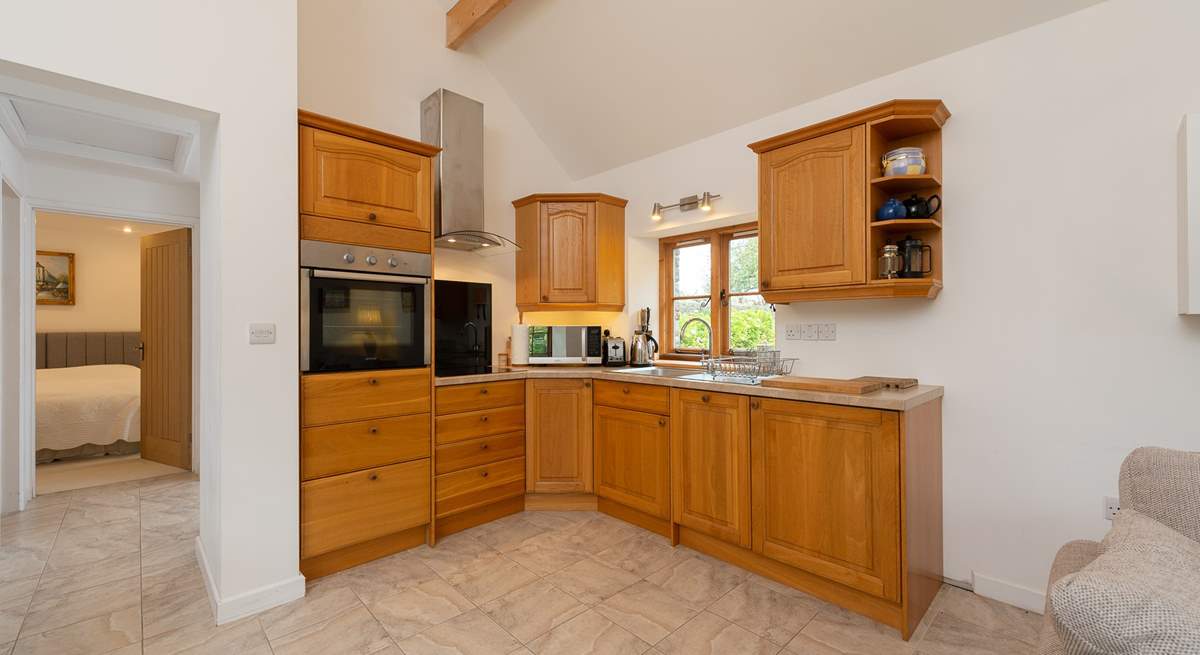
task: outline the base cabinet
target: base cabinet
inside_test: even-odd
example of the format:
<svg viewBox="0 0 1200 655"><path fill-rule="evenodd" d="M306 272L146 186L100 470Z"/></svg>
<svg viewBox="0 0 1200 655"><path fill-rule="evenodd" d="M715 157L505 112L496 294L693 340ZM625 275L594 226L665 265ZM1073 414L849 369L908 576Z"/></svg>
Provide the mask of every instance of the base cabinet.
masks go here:
<svg viewBox="0 0 1200 655"><path fill-rule="evenodd" d="M739 395L676 389L671 390L671 457L673 518L675 523L746 548L751 546L749 398Z"/></svg>
<svg viewBox="0 0 1200 655"><path fill-rule="evenodd" d="M762 555L878 597L898 602L900 593L899 511L899 430L896 412L768 399L752 400L751 425L753 524L753 549Z"/></svg>
<svg viewBox="0 0 1200 655"><path fill-rule="evenodd" d="M594 475L596 495L622 504L657 518L668 519L670 515L669 458L670 426L668 417L638 411L597 405L594 409L595 469Z"/></svg>
<svg viewBox="0 0 1200 655"><path fill-rule="evenodd" d="M526 381L526 466L526 490L531 493L591 493L593 489L592 409L592 380L574 379L532 379Z"/></svg>

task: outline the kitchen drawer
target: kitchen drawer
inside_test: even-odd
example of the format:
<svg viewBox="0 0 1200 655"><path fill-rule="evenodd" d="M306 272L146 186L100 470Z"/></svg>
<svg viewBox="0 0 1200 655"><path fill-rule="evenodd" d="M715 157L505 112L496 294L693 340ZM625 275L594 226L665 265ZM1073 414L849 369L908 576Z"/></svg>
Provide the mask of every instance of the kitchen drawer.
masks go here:
<svg viewBox="0 0 1200 655"><path fill-rule="evenodd" d="M469 411L520 405L525 403L525 385L523 380L436 387L436 414L441 415Z"/></svg>
<svg viewBox="0 0 1200 655"><path fill-rule="evenodd" d="M525 461L524 456L500 462L471 468L452 473L437 476L436 481L437 517L442 517L460 512L525 493Z"/></svg>
<svg viewBox="0 0 1200 655"><path fill-rule="evenodd" d="M643 384L596 380L594 394L594 404L664 415L670 415L670 387Z"/></svg>
<svg viewBox="0 0 1200 655"><path fill-rule="evenodd" d="M302 377L302 426L309 426L430 412L430 373L428 368L341 373L307 374Z"/></svg>
<svg viewBox="0 0 1200 655"><path fill-rule="evenodd" d="M430 474L428 459L413 461L334 476L301 483L301 558L308 558L428 523L430 502Z"/></svg>
<svg viewBox="0 0 1200 655"><path fill-rule="evenodd" d="M430 454L430 417L428 413L407 416L354 422L307 428L301 430L301 477L306 480L426 457Z"/></svg>
<svg viewBox="0 0 1200 655"><path fill-rule="evenodd" d="M518 406L461 413L436 417L436 441L438 445L523 430L525 419L525 406Z"/></svg>
<svg viewBox="0 0 1200 655"><path fill-rule="evenodd" d="M439 475L525 455L525 435L523 431L507 434L487 437L438 446L436 452L435 473Z"/></svg>

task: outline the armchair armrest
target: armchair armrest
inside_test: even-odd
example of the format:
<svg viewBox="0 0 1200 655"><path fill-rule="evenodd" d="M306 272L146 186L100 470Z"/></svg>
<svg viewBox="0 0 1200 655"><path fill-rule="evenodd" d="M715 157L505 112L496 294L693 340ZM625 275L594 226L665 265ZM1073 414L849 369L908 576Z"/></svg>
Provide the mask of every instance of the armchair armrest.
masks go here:
<svg viewBox="0 0 1200 655"><path fill-rule="evenodd" d="M1190 452L1151 447L1143 447L1135 450L1127 456L1120 469L1119 490L1121 507L1134 509L1195 540L1200 542L1200 452Z"/></svg>

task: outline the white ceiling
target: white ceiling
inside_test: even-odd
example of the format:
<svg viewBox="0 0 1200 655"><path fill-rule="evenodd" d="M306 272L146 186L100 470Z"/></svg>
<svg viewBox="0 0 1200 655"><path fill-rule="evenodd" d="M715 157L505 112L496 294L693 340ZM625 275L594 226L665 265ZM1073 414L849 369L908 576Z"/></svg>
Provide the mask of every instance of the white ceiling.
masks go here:
<svg viewBox="0 0 1200 655"><path fill-rule="evenodd" d="M942 55L1096 4L1102 0L910 0L521 0L513 3L469 41L464 49L481 57L571 176L577 179L667 150Z"/></svg>

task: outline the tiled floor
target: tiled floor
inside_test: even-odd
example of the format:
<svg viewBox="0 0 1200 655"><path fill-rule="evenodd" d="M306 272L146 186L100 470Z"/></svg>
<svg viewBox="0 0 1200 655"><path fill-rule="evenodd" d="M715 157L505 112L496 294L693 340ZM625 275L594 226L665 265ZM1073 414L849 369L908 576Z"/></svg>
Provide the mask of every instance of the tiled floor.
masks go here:
<svg viewBox="0 0 1200 655"><path fill-rule="evenodd" d="M169 477L39 497L29 512L4 517L0 540L0 653L100 654L168 653L331 654L343 653L505 655L568 655L588 653L687 655L833 655L840 654L1007 655L1032 654L1041 617L949 587L944 588L915 638L903 643L895 631L791 589L684 548L672 549L665 540L621 521L591 512L526 512L453 536L432 549L422 547L310 583L305 599L228 625L215 627L192 550L197 522L197 484L191 476Z"/></svg>

